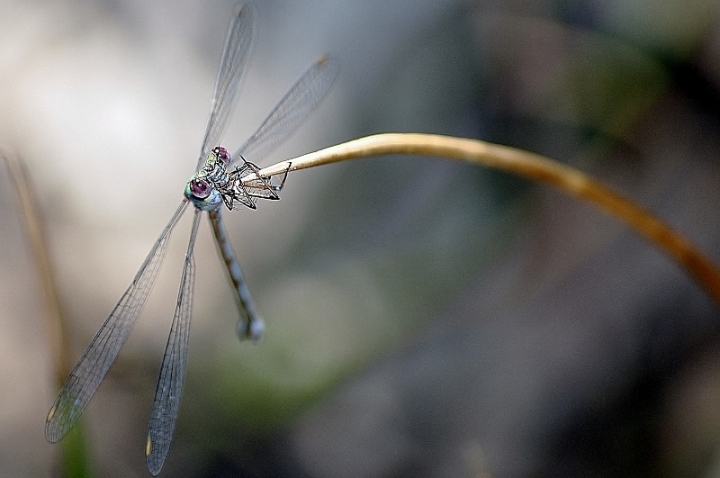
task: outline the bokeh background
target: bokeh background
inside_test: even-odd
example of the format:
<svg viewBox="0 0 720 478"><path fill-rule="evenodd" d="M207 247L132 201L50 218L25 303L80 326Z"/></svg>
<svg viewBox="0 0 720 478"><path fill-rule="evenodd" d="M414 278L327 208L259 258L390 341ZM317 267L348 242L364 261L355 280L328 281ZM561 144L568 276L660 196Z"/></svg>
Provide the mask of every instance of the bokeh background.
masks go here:
<svg viewBox="0 0 720 478"><path fill-rule="evenodd" d="M268 330L261 345L237 343L234 302L206 225L197 246L197 284L186 385L175 438L161 476L237 477L707 477L720 476L720 312L673 262L610 218L555 191L500 173L439 159L391 157L357 161L290 174L281 201L226 215L230 233ZM661 215L720 262L720 34L717 2L710 0L363 0L257 0L259 23L255 52L225 144L231 150L243 142L297 76L324 52L338 58L343 68L331 94L306 124L269 158L248 158L263 164L371 133L390 131L432 132L479 138L539 152L589 172ZM217 64L234 2L230 0L155 2L132 0L0 0L0 149L25 161L41 205L70 339L69 357L77 359L131 280L177 204L194 165L207 118ZM0 477L63 476L62 447L44 441L44 419L59 387L38 277L5 168L0 173ZM190 220L183 220L176 231L160 277L128 343L83 417L88 465L94 477L148 476L144 458L146 426L177 290Z"/></svg>

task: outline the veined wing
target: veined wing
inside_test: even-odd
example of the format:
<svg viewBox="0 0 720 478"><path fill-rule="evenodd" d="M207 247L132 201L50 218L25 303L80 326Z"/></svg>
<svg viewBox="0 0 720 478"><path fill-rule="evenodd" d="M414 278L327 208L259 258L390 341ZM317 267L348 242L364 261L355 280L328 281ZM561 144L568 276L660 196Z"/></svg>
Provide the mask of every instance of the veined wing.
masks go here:
<svg viewBox="0 0 720 478"><path fill-rule="evenodd" d="M185 260L176 307L162 362L161 370L157 385L149 426L146 448L147 466L154 477L160 472L170 447L177 418L184 380L192 306L195 269L193 251L198 229L201 211L196 208L192 229Z"/></svg>
<svg viewBox="0 0 720 478"><path fill-rule="evenodd" d="M118 355L120 349L125 342L144 304L152 286L166 251L171 232L188 205L188 201L183 201L176 211L158 239L129 287L95 336L91 343L70 374L49 412L46 420L45 435L48 442L55 442L61 439L75 423L82 413Z"/></svg>
<svg viewBox="0 0 720 478"><path fill-rule="evenodd" d="M232 157L232 163L239 161L242 156L249 160L262 161L266 155L289 135L321 101L329 90L338 72L338 63L324 55L302 75L275 107L257 130Z"/></svg>
<svg viewBox="0 0 720 478"><path fill-rule="evenodd" d="M202 145L196 171L200 169L210 149L217 145L219 139L226 127L238 88L250 55L255 35L255 8L251 5L242 6L238 5L228 33L222 55L214 92L211 112Z"/></svg>

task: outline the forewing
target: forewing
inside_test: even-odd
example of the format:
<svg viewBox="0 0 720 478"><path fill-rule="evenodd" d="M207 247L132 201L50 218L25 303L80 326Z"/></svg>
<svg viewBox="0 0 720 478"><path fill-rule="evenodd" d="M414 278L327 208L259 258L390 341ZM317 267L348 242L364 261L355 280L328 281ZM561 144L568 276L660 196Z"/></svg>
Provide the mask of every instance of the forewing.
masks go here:
<svg viewBox="0 0 720 478"><path fill-rule="evenodd" d="M218 144L219 139L226 127L245 68L248 62L255 35L255 10L252 5L236 6L236 12L230 27L223 51L213 96L211 112L202 145L196 171L200 169L209 151Z"/></svg>
<svg viewBox="0 0 720 478"><path fill-rule="evenodd" d="M100 329L64 384L46 419L45 435L48 442L56 442L66 434L79 418L118 355L120 349L125 342L146 300L163 260L171 232L187 206L188 202L183 201L151 250L133 281Z"/></svg>
<svg viewBox="0 0 720 478"><path fill-rule="evenodd" d="M192 304L195 269L193 254L194 244L196 240L201 210L196 209L188 249L186 255L177 303L170 332L164 354L160 374L157 385L150 419L146 449L146 455L148 467L153 476L159 473L163 465L171 443L178 414L184 379L192 308Z"/></svg>
<svg viewBox="0 0 720 478"><path fill-rule="evenodd" d="M267 154L292 133L327 94L338 72L338 66L336 61L324 56L309 68L297 81L271 112L258 129L232 157L232 163L239 161L241 157L256 162L261 162Z"/></svg>

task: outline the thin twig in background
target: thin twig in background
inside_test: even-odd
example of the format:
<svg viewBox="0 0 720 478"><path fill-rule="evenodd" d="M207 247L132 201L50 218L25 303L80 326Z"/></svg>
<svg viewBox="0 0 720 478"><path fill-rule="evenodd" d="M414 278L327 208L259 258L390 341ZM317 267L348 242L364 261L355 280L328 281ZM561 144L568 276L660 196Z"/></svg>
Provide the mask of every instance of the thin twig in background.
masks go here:
<svg viewBox="0 0 720 478"><path fill-rule="evenodd" d="M720 270L705 254L672 228L643 208L584 173L576 169L543 156L514 148L471 139L429 134L405 133L386 133L361 138L320 150L264 168L258 174L264 177L341 161L379 155L404 154L440 157L468 162L509 172L540 182L547 183L569 194L586 200L628 225L677 262L705 291L720 306ZM257 178L252 174L243 178L243 184Z"/></svg>
<svg viewBox="0 0 720 478"><path fill-rule="evenodd" d="M54 270L47 243L44 225L25 165L15 155L5 155L0 152L0 158L6 163L16 195L20 215L31 250L31 255L35 263L41 286L46 311L44 324L48 334L48 341L52 349L52 357L54 382L59 388L70 372L71 362L64 317L57 289ZM81 424L63 446L63 476L79 478L89 476L88 458Z"/></svg>
<svg viewBox="0 0 720 478"><path fill-rule="evenodd" d="M29 242L31 255L36 265L42 291L46 313L46 327L49 336L47 341L52 345L55 383L61 385L68 374L70 361L68 354L67 340L61 307L54 277L54 270L48 249L44 227L26 169L23 163L13 155L2 155L7 165L12 183L15 189L19 211L26 235Z"/></svg>

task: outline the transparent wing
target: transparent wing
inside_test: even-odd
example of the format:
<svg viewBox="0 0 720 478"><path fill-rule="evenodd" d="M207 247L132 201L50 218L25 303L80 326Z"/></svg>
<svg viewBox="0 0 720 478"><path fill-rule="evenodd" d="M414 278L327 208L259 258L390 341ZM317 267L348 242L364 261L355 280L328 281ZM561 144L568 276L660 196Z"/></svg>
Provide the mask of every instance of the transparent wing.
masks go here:
<svg viewBox="0 0 720 478"><path fill-rule="evenodd" d="M297 81L271 112L258 129L232 157L232 163L238 162L242 158L260 161L292 132L322 100L329 90L338 72L338 66L336 62L324 56L308 69Z"/></svg>
<svg viewBox="0 0 720 478"><path fill-rule="evenodd" d="M183 201L157 240L131 284L102 326L70 374L49 412L46 420L45 435L48 442L55 442L61 439L77 421L118 355L120 349L125 342L144 304L158 272L166 251L169 238L173 229L187 206L188 202Z"/></svg>
<svg viewBox="0 0 720 478"><path fill-rule="evenodd" d="M255 35L255 10L252 5L236 6L236 14L233 18L223 51L213 96L211 112L202 145L196 171L200 169L210 149L217 145L219 139L225 129L243 73L248 62Z"/></svg>
<svg viewBox="0 0 720 478"><path fill-rule="evenodd" d="M178 413L185 373L192 305L195 269L193 251L198 229L201 210L196 209L184 266L176 308L162 362L161 370L157 385L150 419L146 449L146 455L148 467L153 476L159 473L163 465L171 443Z"/></svg>

